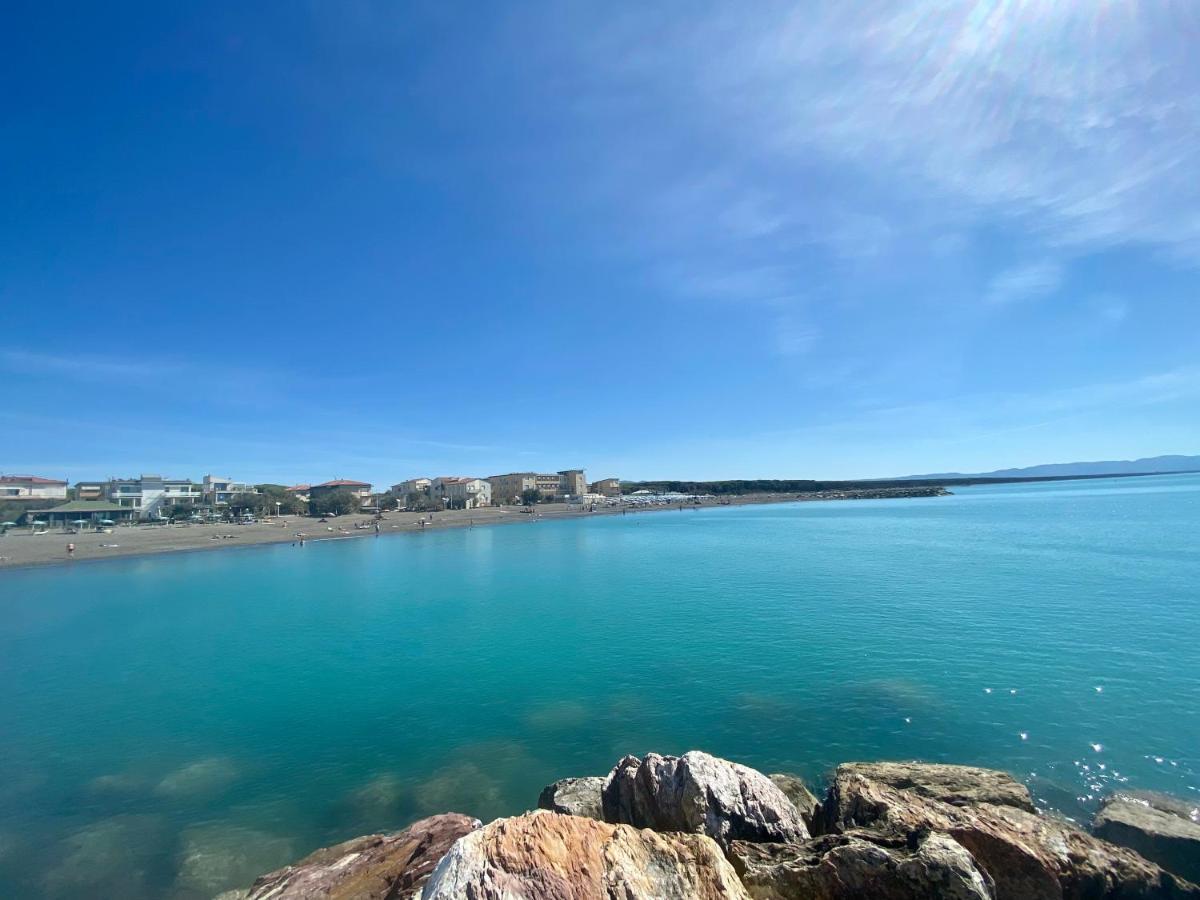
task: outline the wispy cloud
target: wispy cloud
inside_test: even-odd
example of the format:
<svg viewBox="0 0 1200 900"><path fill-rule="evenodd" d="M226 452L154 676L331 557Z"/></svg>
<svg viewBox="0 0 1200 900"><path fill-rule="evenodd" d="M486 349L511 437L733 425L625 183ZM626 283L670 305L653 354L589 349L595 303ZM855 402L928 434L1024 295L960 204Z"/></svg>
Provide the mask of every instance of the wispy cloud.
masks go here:
<svg viewBox="0 0 1200 900"><path fill-rule="evenodd" d="M1042 261L1009 269L1001 272L993 278L987 289L986 299L989 304L1003 305L1043 297L1051 294L1058 290L1062 283L1064 275L1062 266L1051 261Z"/></svg>

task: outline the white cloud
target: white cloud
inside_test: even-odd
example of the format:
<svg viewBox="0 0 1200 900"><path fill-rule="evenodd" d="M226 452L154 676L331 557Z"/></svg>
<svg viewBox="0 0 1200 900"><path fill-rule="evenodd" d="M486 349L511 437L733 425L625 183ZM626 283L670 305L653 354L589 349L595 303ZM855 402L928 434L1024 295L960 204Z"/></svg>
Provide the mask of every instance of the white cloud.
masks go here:
<svg viewBox="0 0 1200 900"><path fill-rule="evenodd" d="M1063 271L1060 265L1048 261L1044 261L1020 266L1003 271L994 277L990 283L986 295L987 303L1003 305L1050 295L1059 289L1063 280Z"/></svg>

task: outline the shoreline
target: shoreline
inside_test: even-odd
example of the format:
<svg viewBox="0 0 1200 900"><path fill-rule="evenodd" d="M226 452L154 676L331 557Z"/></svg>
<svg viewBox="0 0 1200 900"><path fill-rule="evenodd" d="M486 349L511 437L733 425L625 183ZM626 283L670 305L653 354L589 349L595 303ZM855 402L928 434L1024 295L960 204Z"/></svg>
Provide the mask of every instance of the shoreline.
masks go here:
<svg viewBox="0 0 1200 900"><path fill-rule="evenodd" d="M56 532L37 536L18 529L0 538L0 572L187 552L238 549L297 542L300 532L309 543L375 537L374 520L361 514L328 517L325 523L306 516L285 516L247 526L229 523L116 526L111 533L86 532L75 534ZM540 504L531 515L519 507L488 507L471 510L447 510L435 514L423 528L419 523L427 514L395 512L384 513L378 537L454 529L626 514L630 515L679 510L679 504L601 507L591 511L563 503ZM949 494L942 488L909 488L794 494L748 494L684 505L684 510L785 503L849 501L863 499L916 499ZM76 553L69 557L65 546L74 542ZM355 529L355 523L369 523L367 528Z"/></svg>

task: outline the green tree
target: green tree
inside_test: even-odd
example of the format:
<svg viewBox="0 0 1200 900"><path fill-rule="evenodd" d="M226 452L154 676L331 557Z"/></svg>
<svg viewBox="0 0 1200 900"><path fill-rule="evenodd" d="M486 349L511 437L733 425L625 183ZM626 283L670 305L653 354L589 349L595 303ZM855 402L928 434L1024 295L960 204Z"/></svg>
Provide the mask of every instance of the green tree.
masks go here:
<svg viewBox="0 0 1200 900"><path fill-rule="evenodd" d="M398 493L392 490L388 490L379 496L377 504L380 511L391 511L397 509L400 504L400 497Z"/></svg>
<svg viewBox="0 0 1200 900"><path fill-rule="evenodd" d="M317 496L310 501L310 508L313 515L339 515L358 511L360 507L360 501L357 495L349 491L341 490Z"/></svg>
<svg viewBox="0 0 1200 900"><path fill-rule="evenodd" d="M264 510L266 501L263 495L254 493L239 493L231 496L226 506L233 515L240 515L248 513L260 513Z"/></svg>
<svg viewBox="0 0 1200 900"><path fill-rule="evenodd" d="M176 503L169 507L166 511L167 518L178 521L187 519L196 511L196 507L189 504Z"/></svg>
<svg viewBox="0 0 1200 900"><path fill-rule="evenodd" d="M524 505L529 506L539 503L542 499L542 495L541 491L535 488L529 488L522 491L521 496L521 500Z"/></svg>

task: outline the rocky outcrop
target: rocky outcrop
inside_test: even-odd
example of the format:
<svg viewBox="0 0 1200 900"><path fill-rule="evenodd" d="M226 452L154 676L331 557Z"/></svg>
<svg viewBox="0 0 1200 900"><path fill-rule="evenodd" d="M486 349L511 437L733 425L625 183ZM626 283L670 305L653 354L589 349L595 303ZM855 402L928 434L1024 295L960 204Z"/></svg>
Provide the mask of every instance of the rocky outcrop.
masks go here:
<svg viewBox="0 0 1200 900"><path fill-rule="evenodd" d="M1130 791L1108 797L1093 821L1093 833L1106 840L1133 850L1170 872L1196 883L1200 883L1200 804L1187 804L1176 798L1152 792Z"/></svg>
<svg viewBox="0 0 1200 900"><path fill-rule="evenodd" d="M788 797L766 776L754 770L695 750L679 757L648 754L641 760L629 755L621 760L605 780L602 793L604 821L667 832L707 834L725 849L734 839L756 842L785 842L805 840L810 835L800 814Z"/></svg>
<svg viewBox="0 0 1200 900"><path fill-rule="evenodd" d="M951 793L961 801L959 806L931 795L929 786L906 789L869 777L870 767L850 765L838 768L824 810L826 826L830 831L849 832L864 828L898 840L923 831L944 832L966 848L994 882L997 900L1089 900L1093 898L1200 898L1200 888L1180 880L1131 851L1101 841L1062 821L1015 806L986 802L965 804L958 789ZM981 785L980 796L987 796L992 789ZM928 780L915 776L912 780L920 785Z"/></svg>
<svg viewBox="0 0 1200 900"><path fill-rule="evenodd" d="M819 800L811 791L803 779L795 775L784 773L774 773L767 776L794 804L810 834L814 834L819 830L821 805Z"/></svg>
<svg viewBox="0 0 1200 900"><path fill-rule="evenodd" d="M568 778L557 781L544 788L539 797L538 808L564 814L603 820L602 800L601 795L604 782L604 777L593 776L591 777Z"/></svg>
<svg viewBox="0 0 1200 900"><path fill-rule="evenodd" d="M659 900L665 898L712 900L747 897L736 874L715 843L701 834L660 834L583 818L540 811L497 821L457 841L439 865L421 894L422 900L561 900Z"/></svg>
<svg viewBox="0 0 1200 900"><path fill-rule="evenodd" d="M735 841L731 848L732 862L749 895L757 900L924 900L994 900L992 880L979 869L968 850L943 833L914 833L910 840L898 841L867 834L828 835L802 844L754 844Z"/></svg>
<svg viewBox="0 0 1200 900"><path fill-rule="evenodd" d="M455 841L480 827L480 821L464 815L449 813L424 819L395 834L372 834L317 851L297 863L258 878L251 889L246 900L401 900L414 896Z"/></svg>
<svg viewBox="0 0 1200 900"><path fill-rule="evenodd" d="M873 763L850 763L839 767L839 773L855 773L871 780L927 798L958 806L969 806L985 803L1022 809L1032 813L1036 811L1027 787L1002 771L959 765L902 762L877 762Z"/></svg>

